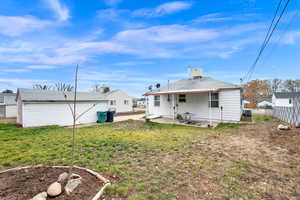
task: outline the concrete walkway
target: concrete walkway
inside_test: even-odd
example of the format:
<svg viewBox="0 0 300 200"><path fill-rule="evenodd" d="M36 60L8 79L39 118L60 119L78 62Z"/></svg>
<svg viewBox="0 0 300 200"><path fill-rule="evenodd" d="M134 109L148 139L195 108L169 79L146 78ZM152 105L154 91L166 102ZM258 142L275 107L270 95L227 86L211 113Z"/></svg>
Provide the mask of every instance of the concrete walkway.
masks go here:
<svg viewBox="0 0 300 200"><path fill-rule="evenodd" d="M139 114L135 115L130 115L118 116L114 117L114 122L119 122L129 120L144 120L144 118L142 118L146 115L144 114ZM96 123L80 124L76 125L76 128L79 128L86 127L99 124L99 123L94 122ZM72 128L72 126L66 126L66 128Z"/></svg>
<svg viewBox="0 0 300 200"><path fill-rule="evenodd" d="M118 116L114 117L114 122L117 122L129 120L131 119L132 120L145 120L142 118L146 115L144 114L138 114L136 115L130 115Z"/></svg>

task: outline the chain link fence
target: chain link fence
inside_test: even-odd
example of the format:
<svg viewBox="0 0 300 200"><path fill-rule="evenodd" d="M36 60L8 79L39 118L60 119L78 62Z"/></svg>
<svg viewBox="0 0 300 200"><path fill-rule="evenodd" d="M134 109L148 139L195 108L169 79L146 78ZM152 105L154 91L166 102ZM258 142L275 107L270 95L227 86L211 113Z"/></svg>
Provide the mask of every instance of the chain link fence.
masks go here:
<svg viewBox="0 0 300 200"><path fill-rule="evenodd" d="M292 105L288 107L279 107L277 106L273 108L273 116L281 120L290 124L291 125L299 125L300 123L300 97L296 97L292 98Z"/></svg>

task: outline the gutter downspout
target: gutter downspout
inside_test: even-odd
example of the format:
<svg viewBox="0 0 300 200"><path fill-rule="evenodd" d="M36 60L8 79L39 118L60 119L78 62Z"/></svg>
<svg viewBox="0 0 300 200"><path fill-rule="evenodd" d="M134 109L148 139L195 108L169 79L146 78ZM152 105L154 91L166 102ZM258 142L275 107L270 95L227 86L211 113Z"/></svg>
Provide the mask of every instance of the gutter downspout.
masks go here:
<svg viewBox="0 0 300 200"><path fill-rule="evenodd" d="M211 92L209 92L209 125L212 126L212 122L211 115L212 114L211 111Z"/></svg>

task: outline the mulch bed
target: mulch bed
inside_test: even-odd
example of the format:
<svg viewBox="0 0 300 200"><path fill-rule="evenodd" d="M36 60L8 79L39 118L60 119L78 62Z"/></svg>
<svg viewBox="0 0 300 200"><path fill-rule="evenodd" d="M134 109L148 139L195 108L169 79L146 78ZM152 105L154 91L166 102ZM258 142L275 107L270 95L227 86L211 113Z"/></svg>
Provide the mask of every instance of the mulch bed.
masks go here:
<svg viewBox="0 0 300 200"><path fill-rule="evenodd" d="M39 167L35 168L23 169L22 170L6 172L7 173L0 174L0 200L28 200L32 198L36 195L41 192L46 192L48 187L51 183L55 182L60 174L64 172L68 172L68 169L57 168L47 167ZM73 173L79 174L82 178L82 182L73 192L70 196L67 196L65 192L57 197L53 198L48 198L46 199L59 200L88 200L92 199L104 184L101 180L97 179L97 178L86 171L74 168Z"/></svg>

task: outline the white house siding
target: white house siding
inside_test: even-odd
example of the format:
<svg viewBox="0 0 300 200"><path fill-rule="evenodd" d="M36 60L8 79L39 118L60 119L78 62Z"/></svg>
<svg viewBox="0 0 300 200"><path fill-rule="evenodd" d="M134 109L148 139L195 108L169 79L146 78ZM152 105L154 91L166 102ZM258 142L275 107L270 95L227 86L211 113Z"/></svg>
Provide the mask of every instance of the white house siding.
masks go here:
<svg viewBox="0 0 300 200"><path fill-rule="evenodd" d="M290 104L289 101L291 99L287 98L276 98L275 95L273 95L272 100L272 102L274 106L283 107L292 107L293 105L294 104Z"/></svg>
<svg viewBox="0 0 300 200"><path fill-rule="evenodd" d="M20 96L18 96L17 103L17 124L22 124L23 114L23 104L20 98Z"/></svg>
<svg viewBox="0 0 300 200"><path fill-rule="evenodd" d="M5 105L0 105L0 117L5 117Z"/></svg>
<svg viewBox="0 0 300 200"><path fill-rule="evenodd" d="M124 112L129 112L133 111L133 99L124 92L120 90L119 90L112 92L108 97L109 100L114 101L117 103L114 105L109 104L109 108L115 109L117 113ZM128 104L125 104L124 102L125 100L128 101Z"/></svg>
<svg viewBox="0 0 300 200"><path fill-rule="evenodd" d="M234 89L236 90L221 90L219 97L220 99L220 106L223 106L223 120L226 121L240 121L241 115L241 91L238 89Z"/></svg>
<svg viewBox="0 0 300 200"><path fill-rule="evenodd" d="M22 123L23 127L30 127L43 126L52 125L67 126L73 124L73 120L71 112L68 104L64 103L33 103L35 104L28 103L24 103L23 106L23 119ZM108 101L104 101L99 103L94 107L77 120L77 124L91 123L97 121L97 111L106 111L108 107ZM84 112L88 109L92 107L94 103L77 103L77 115L78 115ZM69 105L72 106L72 104Z"/></svg>
<svg viewBox="0 0 300 200"><path fill-rule="evenodd" d="M5 108L5 117L8 118L15 118L17 115L17 106L15 105L6 105Z"/></svg>
<svg viewBox="0 0 300 200"><path fill-rule="evenodd" d="M192 119L197 120L207 120L211 117L212 121L220 121L221 119L224 121L240 121L241 113L241 97L239 88L234 90L221 90L219 93L219 108L211 108L211 113L210 115L209 102L209 93L194 94L190 94L186 95L186 102L182 103L178 102L178 95L175 95L175 101L178 106L175 110L175 114L182 114L186 112L192 113ZM148 108L147 110L149 115L157 115L165 117L173 117L173 97L171 94L168 102L168 95L160 95L160 106L154 106L154 96L148 96ZM223 112L221 112L221 105L223 108Z"/></svg>

